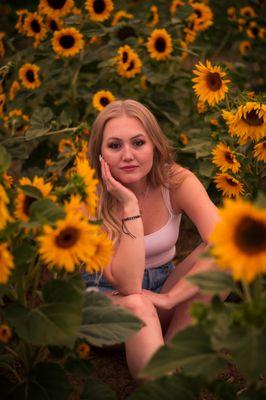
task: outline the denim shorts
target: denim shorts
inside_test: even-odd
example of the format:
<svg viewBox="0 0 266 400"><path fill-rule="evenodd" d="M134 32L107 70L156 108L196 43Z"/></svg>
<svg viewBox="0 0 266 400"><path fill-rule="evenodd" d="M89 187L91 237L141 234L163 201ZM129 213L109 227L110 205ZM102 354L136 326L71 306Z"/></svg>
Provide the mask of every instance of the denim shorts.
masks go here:
<svg viewBox="0 0 266 400"><path fill-rule="evenodd" d="M142 284L142 288L153 291L159 293L166 279L175 267L171 260L165 264L161 266L152 268L148 268L144 270L144 275ZM105 277L96 272L91 274L83 271L82 276L85 282L87 289L91 289L96 288L94 289L107 292L110 291L117 291L108 281Z"/></svg>

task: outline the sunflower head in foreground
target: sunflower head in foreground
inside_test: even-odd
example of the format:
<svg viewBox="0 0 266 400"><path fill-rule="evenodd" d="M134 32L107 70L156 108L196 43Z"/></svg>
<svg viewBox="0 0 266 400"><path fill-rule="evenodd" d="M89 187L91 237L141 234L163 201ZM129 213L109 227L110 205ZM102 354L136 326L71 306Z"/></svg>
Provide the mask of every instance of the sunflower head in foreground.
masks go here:
<svg viewBox="0 0 266 400"><path fill-rule="evenodd" d="M155 29L151 34L148 40L147 45L147 49L150 54L150 57L158 61L168 59L173 50L172 43L172 39L169 33L164 29Z"/></svg>
<svg viewBox="0 0 266 400"><path fill-rule="evenodd" d="M72 57L79 53L83 49L84 45L83 35L74 27L64 28L60 30L54 32L52 42L53 50L59 55L63 57Z"/></svg>
<svg viewBox="0 0 266 400"><path fill-rule="evenodd" d="M128 79L135 77L135 75L141 73L142 65L142 63L138 55L130 46L126 45L121 47L120 47L118 51L118 56L116 57L117 63L117 73L121 76Z"/></svg>
<svg viewBox="0 0 266 400"><path fill-rule="evenodd" d="M226 93L228 92L228 88L227 84L231 81L223 78L226 76L226 73L221 70L220 66L212 66L211 62L207 60L205 65L200 62L196 65L196 68L193 72L197 77L191 80L196 83L193 86L194 90L200 101L206 102L213 107L215 105L225 98Z"/></svg>
<svg viewBox="0 0 266 400"><path fill-rule="evenodd" d="M12 219L11 217L8 209L7 206L10 202L10 201L4 188L0 182L0 230L3 229L8 221L12 221Z"/></svg>
<svg viewBox="0 0 266 400"><path fill-rule="evenodd" d="M86 265L85 268L87 272L91 273L94 271L98 271L102 269L108 265L111 259L112 253L112 241L110 240L105 232L103 232L97 237L97 241L94 254Z"/></svg>
<svg viewBox="0 0 266 400"><path fill-rule="evenodd" d="M34 89L38 88L41 84L41 82L39 78L39 72L40 68L36 65L35 64L25 63L19 70L19 77L22 83L22 85L28 89Z"/></svg>
<svg viewBox="0 0 266 400"><path fill-rule="evenodd" d="M37 199L28 195L24 193L22 189L18 189L18 193L16 199L15 206L16 204L15 211L15 216L19 219L26 222L29 221L29 209L32 203L34 203ZM55 200L55 196L51 194L52 188L51 183L45 183L42 177L35 176L32 181L26 177L21 178L19 182L21 186L22 185L29 185L35 187L40 190L44 198L48 198L53 201Z"/></svg>
<svg viewBox="0 0 266 400"><path fill-rule="evenodd" d="M93 97L93 105L96 110L101 111L109 104L115 100L115 98L111 92L110 91L100 90L102 91L98 91Z"/></svg>
<svg viewBox="0 0 266 400"><path fill-rule="evenodd" d="M217 189L222 191L223 192L223 196L237 198L243 194L244 193L243 184L235 178L227 173L219 173L214 177L214 181L216 184Z"/></svg>
<svg viewBox="0 0 266 400"><path fill-rule="evenodd" d="M260 142L254 146L253 154L254 156L257 160L258 161L266 162L266 142L265 140L261 142Z"/></svg>
<svg viewBox="0 0 266 400"><path fill-rule="evenodd" d="M66 15L71 12L73 7L74 7L74 1L72 0L40 0L39 7L39 11L42 13L54 18L61 17L65 16Z"/></svg>
<svg viewBox="0 0 266 400"><path fill-rule="evenodd" d="M229 147L222 143L219 143L216 147L212 152L213 156L214 156L212 162L221 169L222 173L228 170L232 170L233 173L239 172L238 171L240 167L240 163L237 160L236 156L233 151L231 151Z"/></svg>
<svg viewBox="0 0 266 400"><path fill-rule="evenodd" d="M99 22L103 22L109 18L114 7L113 1L111 0L86 0L85 3L85 7L89 14L91 20Z"/></svg>
<svg viewBox="0 0 266 400"><path fill-rule="evenodd" d="M39 252L43 260L48 265L49 269L54 267L59 270L64 269L69 272L73 272L80 263L88 263L95 252L98 239L98 226L90 224L87 220L81 218L80 213L68 213L65 218L56 222L55 229L47 225L43 226L43 234L36 239L39 243Z"/></svg>
<svg viewBox="0 0 266 400"><path fill-rule="evenodd" d="M8 243L6 242L0 244L0 284L6 284L8 280L12 270L14 267L13 257L11 253L9 252L8 247Z"/></svg>
<svg viewBox="0 0 266 400"><path fill-rule="evenodd" d="M266 211L258 208L240 199L236 201L226 200L223 207L219 212L221 220L217 224L209 239L212 246L211 252L216 258L217 263L220 267L228 269L232 271L233 278L236 280L243 280L250 283L257 275L266 273Z"/></svg>
<svg viewBox="0 0 266 400"><path fill-rule="evenodd" d="M222 113L223 118L225 119L227 124L229 128L229 132L232 136L235 135L239 137L240 144L244 144L250 139L254 141L257 141L264 137L266 132L266 105L261 103L255 102L247 102L246 104L239 106L236 112L233 112L224 110Z"/></svg>

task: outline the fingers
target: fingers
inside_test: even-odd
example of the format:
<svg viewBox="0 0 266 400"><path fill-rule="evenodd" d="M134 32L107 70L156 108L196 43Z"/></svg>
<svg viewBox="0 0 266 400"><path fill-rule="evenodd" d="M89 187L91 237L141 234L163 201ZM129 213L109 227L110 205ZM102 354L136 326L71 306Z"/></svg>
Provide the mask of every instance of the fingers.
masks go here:
<svg viewBox="0 0 266 400"><path fill-rule="evenodd" d="M102 175L103 180L105 183L107 187L107 190L110 190L110 185L112 182L113 178L110 171L109 167L107 163L101 155L99 158L100 159Z"/></svg>

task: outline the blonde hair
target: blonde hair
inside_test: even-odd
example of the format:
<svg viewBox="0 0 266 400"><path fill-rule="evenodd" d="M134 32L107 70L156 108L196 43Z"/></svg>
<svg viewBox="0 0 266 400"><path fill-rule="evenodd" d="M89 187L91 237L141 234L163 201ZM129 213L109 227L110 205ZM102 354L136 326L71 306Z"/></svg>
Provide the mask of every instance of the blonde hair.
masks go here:
<svg viewBox="0 0 266 400"><path fill-rule="evenodd" d="M114 101L105 107L99 114L93 123L89 146L89 158L91 166L95 169L96 176L99 181L98 192L100 200L98 208L98 218L103 220L103 226L107 231L112 240L117 241L120 235L121 227L121 222L116 216L114 212L117 201L107 190L101 179L101 170L99 158L103 139L103 135L106 123L112 119L124 115L138 119L141 122L154 146L153 166L147 177L151 186L156 187L161 185L168 186L171 176L172 166L176 165L174 161L174 152L169 140L162 132L156 119L149 109L142 104L132 99Z"/></svg>

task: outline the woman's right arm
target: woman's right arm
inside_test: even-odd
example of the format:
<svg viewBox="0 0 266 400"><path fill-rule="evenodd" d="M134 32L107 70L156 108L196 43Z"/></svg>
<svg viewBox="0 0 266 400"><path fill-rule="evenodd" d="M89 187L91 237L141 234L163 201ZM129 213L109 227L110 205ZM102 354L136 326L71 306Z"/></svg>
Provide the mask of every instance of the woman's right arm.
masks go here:
<svg viewBox="0 0 266 400"><path fill-rule="evenodd" d="M104 273L106 277L118 290L121 294L126 295L137 293L141 293L145 262L144 232L142 218L136 218L138 219L129 220L125 222L127 228L134 238L128 234L121 232L120 240L116 248L110 264L105 268ZM118 199L122 206L123 212L123 218L131 217L140 214L138 201L134 193L125 187L119 182L113 178L106 162L102 159L101 163L102 167L102 176L108 191Z"/></svg>

